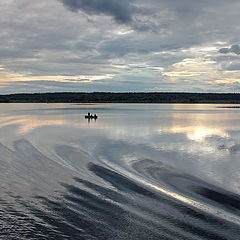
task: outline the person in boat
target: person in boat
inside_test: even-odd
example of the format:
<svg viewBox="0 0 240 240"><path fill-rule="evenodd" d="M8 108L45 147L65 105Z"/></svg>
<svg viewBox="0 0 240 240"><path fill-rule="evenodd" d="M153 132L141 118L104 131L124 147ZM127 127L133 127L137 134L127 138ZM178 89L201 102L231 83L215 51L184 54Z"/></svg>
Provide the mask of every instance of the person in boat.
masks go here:
<svg viewBox="0 0 240 240"><path fill-rule="evenodd" d="M92 119L97 119L98 117L96 114L92 115L92 113L91 115L89 111L87 116L86 114L85 117L85 118Z"/></svg>
<svg viewBox="0 0 240 240"><path fill-rule="evenodd" d="M85 115L85 118L91 119L93 117L90 113L89 111L87 115Z"/></svg>

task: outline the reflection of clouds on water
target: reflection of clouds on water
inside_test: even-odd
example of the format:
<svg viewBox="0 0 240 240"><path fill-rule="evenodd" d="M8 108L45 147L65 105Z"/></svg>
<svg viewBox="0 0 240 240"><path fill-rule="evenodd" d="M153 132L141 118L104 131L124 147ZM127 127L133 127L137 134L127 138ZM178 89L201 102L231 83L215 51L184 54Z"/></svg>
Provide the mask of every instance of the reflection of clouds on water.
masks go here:
<svg viewBox="0 0 240 240"><path fill-rule="evenodd" d="M2 127L9 125L19 125L18 133L25 134L39 127L46 126L62 125L75 127L80 130L87 127L94 129L103 129L112 139L129 139L149 137L155 134L174 134L181 133L186 135L190 140L199 141L204 141L206 137L214 135L222 137L229 137L229 131L234 126L235 131L238 126L233 118L228 118L226 114L218 109L213 105L184 105L180 104L148 105L136 105L112 104L109 105L105 104L75 105L65 104L37 104L21 105L12 104L7 114L1 116L0 125ZM84 116L88 110L96 111L100 114L98 121L92 121L88 124ZM3 112L6 111L6 104L3 104ZM24 109L24 107L29 109Z"/></svg>
<svg viewBox="0 0 240 240"><path fill-rule="evenodd" d="M209 113L210 114L195 112L197 113L174 113L172 117L173 117L173 121L172 125L169 130L170 133L181 133L185 134L188 138L190 140L201 142L205 142L204 141L206 137L217 136L224 138L230 137L227 131L228 127L230 126L223 125L224 120L226 121L222 115L218 113L213 114Z"/></svg>
<svg viewBox="0 0 240 240"><path fill-rule="evenodd" d="M0 182L1 186L0 213L0 228L7 225L12 231L10 237L15 238L20 231L24 232L23 238L63 239L70 238L74 239L80 236L84 239L125 239L130 236L134 239L210 239L238 239L239 233L240 211L239 207L240 181L240 164L239 159L240 151L238 126L236 123L239 115L218 117L221 110L202 114L203 108L193 111L193 105L188 112L173 112L184 110L184 105L175 110L157 105L152 107L139 105L136 112L128 111L124 113L124 105L121 105L120 114L116 109L100 114L98 121L88 124L83 114L76 114L73 109L65 115L66 109L58 110L58 114L54 115L54 110L50 110L51 114L38 114L35 110L28 114L23 109L17 114L6 109L2 112L0 122ZM18 228L14 228L13 219ZM23 220L27 222L27 226L23 224Z"/></svg>
<svg viewBox="0 0 240 240"><path fill-rule="evenodd" d="M236 153L240 151L240 144L235 144L228 146L224 144L220 145L218 147L219 150L226 150L230 152L231 153Z"/></svg>
<svg viewBox="0 0 240 240"><path fill-rule="evenodd" d="M229 137L229 134L223 130L221 129L213 128L202 126L189 126L187 127L174 127L171 129L169 130L173 133L184 133L190 140L199 141L204 141L206 137L211 136L215 136L213 135L219 136L223 138Z"/></svg>
<svg viewBox="0 0 240 240"><path fill-rule="evenodd" d="M16 116L13 110L19 106L17 105L12 106L12 110L6 114L2 114L0 121L1 126L0 130L2 142L7 144L11 149L10 138L12 142L18 138L25 138L34 145L47 156L63 162L64 157L63 150L60 157L56 152L55 146L68 146L81 149L95 158L102 156L106 158L108 162L115 162L120 165L139 159L145 158L164 161L175 167L192 173L203 178L207 177L210 181L214 181L236 190L237 192L239 175L236 170L239 166L237 159L239 153L238 140L238 136L233 129L238 129L238 125L234 124L238 119L238 115L230 116L222 113L220 109L215 110L214 105L208 105L205 113L204 110L205 106L191 105L162 105L138 105L137 111L133 111L128 105L126 111L124 111L124 104L108 107L104 107L104 105L83 105L83 112L89 107L95 110L100 109L103 111L99 116L98 121L88 124L83 114L65 114L67 107L71 106L71 111L82 106L76 105L57 105L58 114L54 116L54 105L49 104L41 105L37 105L38 112L43 108L45 112L47 105L51 114L37 114L34 108L35 104L31 104L24 107L30 107L32 113L27 115L22 105L18 105L22 108ZM72 163L68 162L74 165L78 160L76 156ZM77 157L78 152L74 153ZM119 106L119 112L116 110ZM105 157L107 153L109 157ZM127 167L131 166L127 163Z"/></svg>
<svg viewBox="0 0 240 240"><path fill-rule="evenodd" d="M97 183L74 176L72 183L63 182L59 183L63 188L59 196L42 196L38 194L32 196L31 201L27 201L19 195L8 193L8 202L1 199L1 206L7 213L2 221L7 229L12 228L8 234L3 233L2 237L14 238L21 233L22 239L27 238L39 239L39 236L44 239L64 239L68 238L75 239L114 239L118 240L123 239L184 239L188 240L193 239L236 239L239 235L239 229L237 224L232 223L234 216L230 222L222 218L220 214L216 216L200 210L190 205L182 203L157 192L149 190L146 186L142 185L115 171L97 164L89 163L88 170L96 178L102 179ZM14 217L16 228L10 220ZM184 190L191 192L190 188ZM205 196L205 193L199 193ZM196 184L200 184L197 180Z"/></svg>
<svg viewBox="0 0 240 240"><path fill-rule="evenodd" d="M110 120L102 119L103 123L101 122L99 123L94 120L90 122L86 120L83 123L82 119L78 118L73 119L58 115L49 117L49 116L22 115L17 117L15 116L2 116L0 123L1 127L12 125L19 125L18 132L20 134L25 134L39 127L59 125L72 126L79 128L84 128L88 122L88 128L99 129L104 129L111 134L111 138L120 138L124 139L129 138L150 136L156 132L161 135L161 134L168 133L172 134L181 133L185 134L190 140L199 141L204 141L206 137L215 135L222 137L229 137L229 134L225 130L211 126L197 125L187 126L175 125L171 127L165 126L160 129L156 125L152 125L144 124L147 122L138 122L133 119L129 119L123 122L120 122L116 119Z"/></svg>
<svg viewBox="0 0 240 240"><path fill-rule="evenodd" d="M2 127L10 125L19 125L17 133L20 134L25 134L39 127L55 125L62 125L66 123L66 121L62 119L58 119L57 117L52 117L52 119L50 119L46 117L36 116L17 116L19 117L13 116L3 116L0 122L0 126Z"/></svg>
<svg viewBox="0 0 240 240"><path fill-rule="evenodd" d="M208 144L210 145L208 149L199 142L194 142L192 146L189 146L189 142L175 143L171 146L168 145L172 144L158 142L160 147L156 147L156 143L149 143L143 144L133 143L129 143L129 141L114 141L106 138L100 141L96 146L94 150L94 157L114 168L115 168L126 169L127 173L131 171L131 164L142 159L149 159L157 163L163 163L173 167L182 173L191 174L200 178L200 179L204 179L211 183L224 186L225 188L235 192L240 193L239 188L240 187L239 182L240 177L238 169L240 168L239 155L237 152L233 155L228 151L218 150L219 139L210 138ZM228 138L223 140L227 142ZM158 138L154 137L155 141Z"/></svg>

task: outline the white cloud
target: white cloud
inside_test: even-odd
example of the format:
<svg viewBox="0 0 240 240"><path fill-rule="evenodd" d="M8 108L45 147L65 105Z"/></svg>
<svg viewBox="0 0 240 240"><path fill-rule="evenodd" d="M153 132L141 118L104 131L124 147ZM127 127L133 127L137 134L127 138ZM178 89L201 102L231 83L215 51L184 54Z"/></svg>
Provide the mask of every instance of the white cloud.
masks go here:
<svg viewBox="0 0 240 240"><path fill-rule="evenodd" d="M5 73L21 75L25 90L33 91L45 91L44 82L39 88L39 82L42 78L48 81L47 90L51 90L51 83L54 91L54 81L59 81L58 90L113 91L147 91L151 89L160 89L166 91L176 90L181 91L229 91L233 83L236 85L239 66L239 45L240 33L237 20L240 8L239 1L209 0L198 1L186 0L181 1L177 0L152 0L146 1L138 0L116 2L118 1L101 0L98 4L94 1L75 0L71 1L50 0L35 1L23 0L1 0L0 5L1 12L0 19L0 37L1 41L0 50L0 63ZM80 79L79 76L113 76L84 87L78 85L73 87L60 81L58 76L66 76L70 79ZM19 84L15 85L9 81L5 90L3 86L0 91L17 92L22 90ZM6 74L1 73L1 82L7 82Z"/></svg>

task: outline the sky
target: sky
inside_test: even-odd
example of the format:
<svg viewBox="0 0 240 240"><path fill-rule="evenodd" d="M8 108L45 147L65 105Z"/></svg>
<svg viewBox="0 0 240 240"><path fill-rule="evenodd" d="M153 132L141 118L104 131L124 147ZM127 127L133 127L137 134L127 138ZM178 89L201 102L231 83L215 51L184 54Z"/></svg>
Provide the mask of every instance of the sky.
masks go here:
<svg viewBox="0 0 240 240"><path fill-rule="evenodd" d="M0 94L32 92L92 92L96 91L117 92L240 92L240 0L100 0L43 0L39 1L25 0L0 0Z"/></svg>

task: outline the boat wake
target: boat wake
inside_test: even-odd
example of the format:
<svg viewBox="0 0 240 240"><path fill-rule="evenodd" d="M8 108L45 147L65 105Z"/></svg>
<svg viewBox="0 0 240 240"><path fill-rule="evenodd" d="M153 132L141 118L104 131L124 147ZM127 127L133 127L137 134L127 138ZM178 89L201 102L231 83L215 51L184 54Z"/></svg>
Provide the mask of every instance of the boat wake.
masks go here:
<svg viewBox="0 0 240 240"><path fill-rule="evenodd" d="M101 150L105 157L103 161L95 156L99 152L99 148L93 155L88 154L83 150L65 145L55 147L56 159L48 157L46 153L40 151L27 140L20 140L15 142L12 150L0 144L1 178L0 217L0 227L1 239L190 239L238 239L240 232L240 211L240 196L234 194L188 174L183 174L163 162L150 159L139 159L132 162L128 169L116 163L112 164L112 155L105 149ZM115 158L120 157L115 151Z"/></svg>

